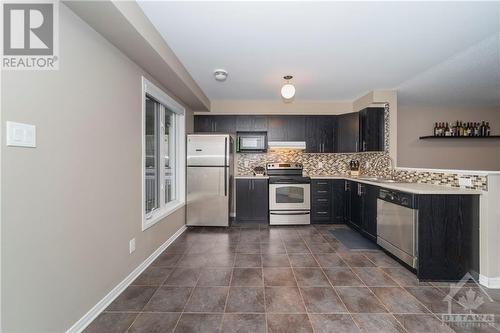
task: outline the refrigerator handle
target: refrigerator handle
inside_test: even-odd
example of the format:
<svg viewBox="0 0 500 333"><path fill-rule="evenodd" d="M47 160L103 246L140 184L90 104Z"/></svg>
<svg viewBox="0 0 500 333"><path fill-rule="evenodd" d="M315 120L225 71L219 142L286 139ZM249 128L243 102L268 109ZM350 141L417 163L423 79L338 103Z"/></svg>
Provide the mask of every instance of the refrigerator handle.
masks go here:
<svg viewBox="0 0 500 333"><path fill-rule="evenodd" d="M227 160L227 137L225 138L224 151L224 195L227 196L227 171L228 173L227 167L228 169Z"/></svg>

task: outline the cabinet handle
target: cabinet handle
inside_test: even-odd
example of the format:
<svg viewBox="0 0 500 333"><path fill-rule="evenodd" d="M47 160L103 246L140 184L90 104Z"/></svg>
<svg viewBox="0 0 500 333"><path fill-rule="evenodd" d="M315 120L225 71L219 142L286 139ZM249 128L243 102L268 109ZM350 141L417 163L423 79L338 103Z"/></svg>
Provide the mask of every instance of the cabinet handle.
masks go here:
<svg viewBox="0 0 500 333"><path fill-rule="evenodd" d="M363 151L366 151L366 141L363 141Z"/></svg>
<svg viewBox="0 0 500 333"><path fill-rule="evenodd" d="M327 199L317 199L318 202L326 202L329 200Z"/></svg>
<svg viewBox="0 0 500 333"><path fill-rule="evenodd" d="M320 190L316 192L320 193L327 193L327 191L322 190Z"/></svg>
<svg viewBox="0 0 500 333"><path fill-rule="evenodd" d="M350 185L346 180L345 182L345 187L344 188L346 192L349 190L350 190Z"/></svg>
<svg viewBox="0 0 500 333"><path fill-rule="evenodd" d="M317 214L325 215L329 212L320 211L322 212L318 211Z"/></svg>
<svg viewBox="0 0 500 333"><path fill-rule="evenodd" d="M329 183L325 182L317 182L317 185L326 185Z"/></svg>

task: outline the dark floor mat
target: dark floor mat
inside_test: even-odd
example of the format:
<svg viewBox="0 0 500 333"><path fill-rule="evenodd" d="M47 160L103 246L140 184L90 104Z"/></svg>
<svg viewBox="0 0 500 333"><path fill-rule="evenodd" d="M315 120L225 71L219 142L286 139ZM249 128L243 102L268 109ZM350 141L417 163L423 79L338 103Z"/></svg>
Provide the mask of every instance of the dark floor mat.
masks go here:
<svg viewBox="0 0 500 333"><path fill-rule="evenodd" d="M378 249L378 246L369 240L365 238L357 232L347 228L338 229L328 231L347 248L353 250L362 250L364 249L369 250Z"/></svg>

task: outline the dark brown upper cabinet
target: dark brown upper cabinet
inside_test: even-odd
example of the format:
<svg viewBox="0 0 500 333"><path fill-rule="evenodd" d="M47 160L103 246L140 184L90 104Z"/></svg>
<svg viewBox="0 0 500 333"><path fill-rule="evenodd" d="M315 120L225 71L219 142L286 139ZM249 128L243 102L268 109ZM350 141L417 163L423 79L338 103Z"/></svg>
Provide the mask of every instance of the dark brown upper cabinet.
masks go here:
<svg viewBox="0 0 500 333"><path fill-rule="evenodd" d="M383 151L385 147L384 111L384 107L370 107L364 109L359 112L359 120L360 136L359 151L365 152L376 151Z"/></svg>
<svg viewBox="0 0 500 333"><path fill-rule="evenodd" d="M311 153L331 153L335 152L334 137L336 121L336 116L307 116L305 121L306 131L306 152Z"/></svg>
<svg viewBox="0 0 500 333"><path fill-rule="evenodd" d="M241 116L236 116L236 130L239 131L248 131L246 132L258 131L260 132L268 130L268 116L246 115Z"/></svg>
<svg viewBox="0 0 500 333"><path fill-rule="evenodd" d="M344 114L337 116L337 147L336 152L341 153L351 153L359 151L359 115L358 111L353 113Z"/></svg>
<svg viewBox="0 0 500 333"><path fill-rule="evenodd" d="M268 141L305 141L305 116L268 116Z"/></svg>

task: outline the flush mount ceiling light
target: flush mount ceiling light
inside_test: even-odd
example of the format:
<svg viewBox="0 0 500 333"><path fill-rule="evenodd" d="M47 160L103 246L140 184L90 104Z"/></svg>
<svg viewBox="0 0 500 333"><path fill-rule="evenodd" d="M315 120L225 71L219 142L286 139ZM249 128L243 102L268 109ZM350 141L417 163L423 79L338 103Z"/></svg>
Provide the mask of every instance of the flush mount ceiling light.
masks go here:
<svg viewBox="0 0 500 333"><path fill-rule="evenodd" d="M294 77L290 75L288 75L283 77L288 82L282 86L281 91L281 95L285 101L291 101L293 98L295 94L296 90L294 86L289 81Z"/></svg>
<svg viewBox="0 0 500 333"><path fill-rule="evenodd" d="M214 72L214 76L216 80L222 82L226 80L228 75L228 72L226 70L222 69L216 69Z"/></svg>

